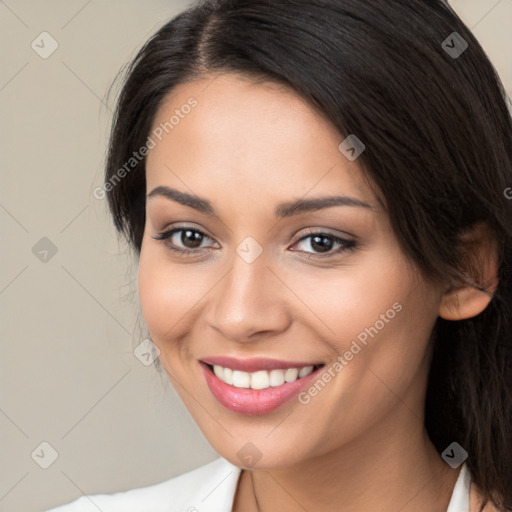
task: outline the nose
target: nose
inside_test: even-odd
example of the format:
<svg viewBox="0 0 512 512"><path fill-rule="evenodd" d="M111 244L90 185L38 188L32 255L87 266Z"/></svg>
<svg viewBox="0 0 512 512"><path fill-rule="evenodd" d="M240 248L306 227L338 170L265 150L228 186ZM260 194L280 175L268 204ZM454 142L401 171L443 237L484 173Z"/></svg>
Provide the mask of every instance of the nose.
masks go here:
<svg viewBox="0 0 512 512"><path fill-rule="evenodd" d="M272 270L263 254L250 264L235 254L232 267L213 289L206 313L206 321L209 326L218 331L223 338L240 342L254 341L279 334L287 329L291 321L291 309L287 307L286 298L291 295L282 280L277 277L274 270Z"/></svg>

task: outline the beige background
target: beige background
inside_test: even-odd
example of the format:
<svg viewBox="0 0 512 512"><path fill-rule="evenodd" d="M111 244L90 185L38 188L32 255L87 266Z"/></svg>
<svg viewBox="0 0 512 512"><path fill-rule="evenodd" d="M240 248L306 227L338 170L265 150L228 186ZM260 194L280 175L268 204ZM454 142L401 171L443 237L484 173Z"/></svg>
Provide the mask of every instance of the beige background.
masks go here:
<svg viewBox="0 0 512 512"><path fill-rule="evenodd" d="M106 91L118 70L162 23L188 4L184 1L108 1L104 0L30 1L0 0L0 102L2 113L0 124L1 185L0 196L1 259L0 264L1 351L0 360L0 429L1 435L0 512L38 512L81 495L122 490L156 483L215 459L215 455L164 376L134 358L133 349L146 336L139 328L135 267L124 246L118 244L103 200L95 199L91 191L101 183L103 161L112 105L105 102ZM512 0L459 0L450 2L465 21L472 28L501 75L510 95L512 91ZM31 47L31 42L43 31L50 33L60 46L48 59L42 59ZM58 251L43 263L31 250L42 237L50 239ZM59 456L46 470L39 466L51 452L40 443L48 442Z"/></svg>

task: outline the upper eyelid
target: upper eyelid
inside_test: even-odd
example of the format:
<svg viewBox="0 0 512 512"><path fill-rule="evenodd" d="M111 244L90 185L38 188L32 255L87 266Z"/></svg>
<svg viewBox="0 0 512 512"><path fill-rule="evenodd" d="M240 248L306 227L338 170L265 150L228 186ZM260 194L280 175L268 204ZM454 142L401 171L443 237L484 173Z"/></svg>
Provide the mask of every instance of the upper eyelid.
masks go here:
<svg viewBox="0 0 512 512"><path fill-rule="evenodd" d="M181 225L177 225L179 226L175 226L159 231L157 234L161 236L174 234L178 232L183 231L189 230L197 232L207 237L211 240L213 240L213 238L207 233L202 229L193 226Z"/></svg>

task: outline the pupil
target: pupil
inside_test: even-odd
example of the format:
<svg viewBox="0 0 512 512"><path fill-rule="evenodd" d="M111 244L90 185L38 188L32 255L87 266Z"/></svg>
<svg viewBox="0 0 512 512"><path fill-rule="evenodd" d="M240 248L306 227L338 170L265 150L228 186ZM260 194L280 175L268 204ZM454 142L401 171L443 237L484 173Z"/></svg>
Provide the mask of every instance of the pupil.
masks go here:
<svg viewBox="0 0 512 512"><path fill-rule="evenodd" d="M319 252L328 252L332 247L332 242L330 238L325 236L318 236L318 235L313 237L311 243L312 246L316 251L318 248ZM327 240L330 241L326 244L317 241L322 240L324 241Z"/></svg>
<svg viewBox="0 0 512 512"><path fill-rule="evenodd" d="M191 247L189 248L195 248L201 245L201 239L202 235L199 233L194 231L188 230L186 230L182 232L182 243L184 243L184 245L188 247L188 243L191 242ZM195 245L194 246L194 242L199 242ZM191 238L186 238L189 237Z"/></svg>

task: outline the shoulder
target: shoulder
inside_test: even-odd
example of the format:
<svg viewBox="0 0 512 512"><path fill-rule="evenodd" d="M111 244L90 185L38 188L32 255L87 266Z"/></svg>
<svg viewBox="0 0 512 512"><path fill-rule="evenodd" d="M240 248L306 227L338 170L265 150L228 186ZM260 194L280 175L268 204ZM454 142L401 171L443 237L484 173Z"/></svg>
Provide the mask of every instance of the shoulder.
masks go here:
<svg viewBox="0 0 512 512"><path fill-rule="evenodd" d="M47 512L99 512L141 512L149 510L153 512L192 512L200 510L220 510L224 503L233 498L237 483L240 469L221 457L211 462L195 469L160 483L148 486L110 494L85 495L72 502L46 511Z"/></svg>

